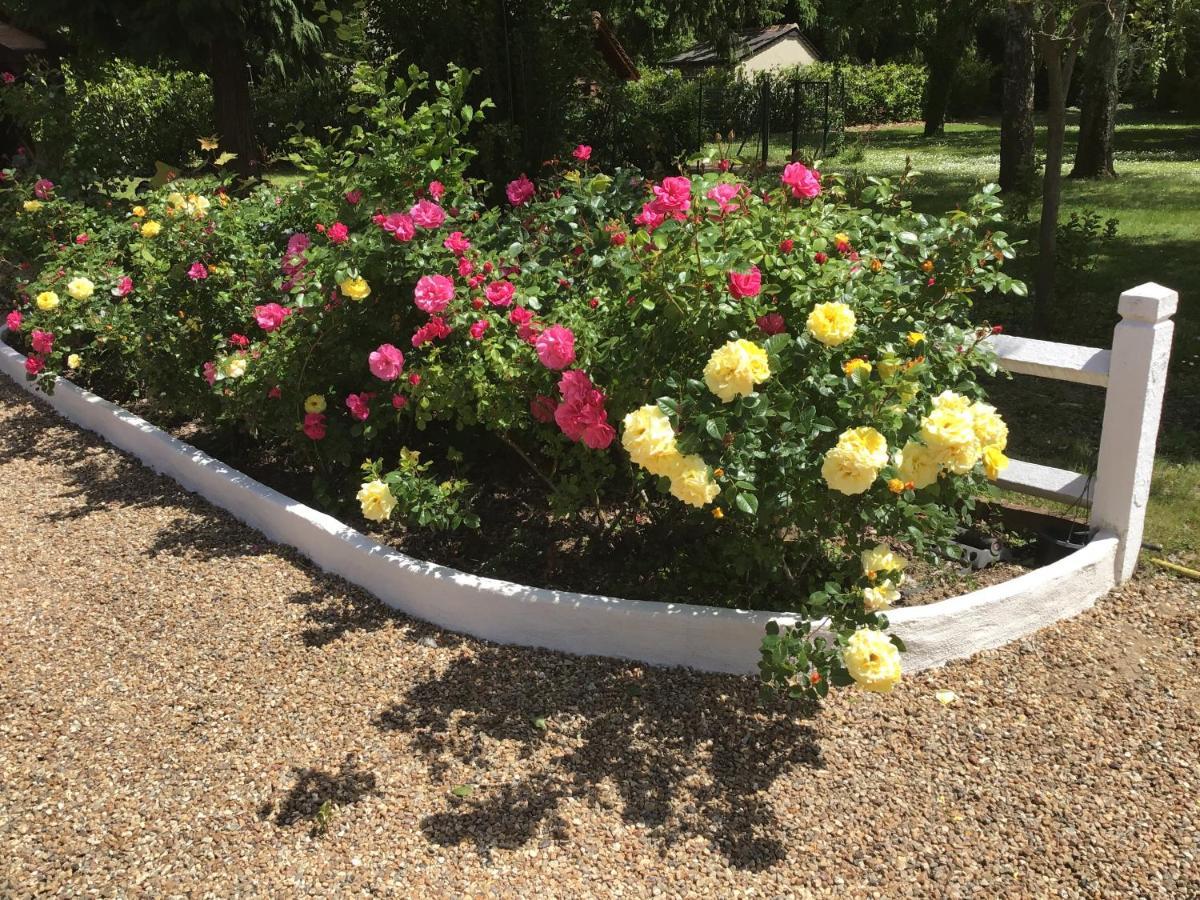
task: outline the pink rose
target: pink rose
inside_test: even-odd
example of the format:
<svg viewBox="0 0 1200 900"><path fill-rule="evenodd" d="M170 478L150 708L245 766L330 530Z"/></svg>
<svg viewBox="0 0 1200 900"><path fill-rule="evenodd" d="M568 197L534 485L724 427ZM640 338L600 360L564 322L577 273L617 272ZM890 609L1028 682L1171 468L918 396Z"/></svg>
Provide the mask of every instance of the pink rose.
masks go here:
<svg viewBox="0 0 1200 900"><path fill-rule="evenodd" d="M395 410L399 410L403 408L407 405L408 401L404 395L398 394L394 394L391 399L391 405Z"/></svg>
<svg viewBox="0 0 1200 900"><path fill-rule="evenodd" d="M507 307L512 305L515 288L511 282L507 281L494 281L489 284L485 290L485 295L487 299L493 306L500 307Z"/></svg>
<svg viewBox="0 0 1200 900"><path fill-rule="evenodd" d="M523 307L513 307L509 314L509 321L513 324L520 326L527 325L532 321L533 315L531 311Z"/></svg>
<svg viewBox="0 0 1200 900"><path fill-rule="evenodd" d="M121 276L112 290L113 296L120 298L127 296L133 291L134 287L133 279L129 276Z"/></svg>
<svg viewBox="0 0 1200 900"><path fill-rule="evenodd" d="M626 244L627 236L624 232L616 231L610 234L610 243L614 246L622 246Z"/></svg>
<svg viewBox="0 0 1200 900"><path fill-rule="evenodd" d="M592 147L588 145L580 144L572 151L572 156L576 159L585 162L589 160L592 152Z"/></svg>
<svg viewBox="0 0 1200 900"><path fill-rule="evenodd" d="M364 392L362 393L346 395L345 403L352 417L360 421L364 421L369 417L370 411L369 404L374 395L370 393Z"/></svg>
<svg viewBox="0 0 1200 900"><path fill-rule="evenodd" d="M450 278L439 274L421 276L414 290L414 301L416 306L426 313L433 314L443 311L454 297L455 290L453 282Z"/></svg>
<svg viewBox="0 0 1200 900"><path fill-rule="evenodd" d="M719 172L724 173L730 171L732 164L731 159L723 158L717 162L717 168Z"/></svg>
<svg viewBox="0 0 1200 900"><path fill-rule="evenodd" d="M465 237L461 231L454 231L443 242L443 246L447 249L451 250L455 255L461 257L464 252L472 246L470 241Z"/></svg>
<svg viewBox="0 0 1200 900"><path fill-rule="evenodd" d="M422 199L415 204L409 211L412 222L418 227L428 230L436 229L442 225L446 217L444 210L436 203Z"/></svg>
<svg viewBox="0 0 1200 900"><path fill-rule="evenodd" d="M20 311L16 310L11 310L6 317L6 328L10 331L16 332L20 330L23 321L23 317Z"/></svg>
<svg viewBox="0 0 1200 900"><path fill-rule="evenodd" d="M282 395L281 387L275 386L268 391L267 395L268 399L280 399Z"/></svg>
<svg viewBox="0 0 1200 900"><path fill-rule="evenodd" d="M756 318L756 324L762 332L768 335L772 335L783 333L786 329L786 324L782 315L778 313L770 313Z"/></svg>
<svg viewBox="0 0 1200 900"><path fill-rule="evenodd" d="M397 242L409 242L415 235L415 227L413 219L409 216L398 212L394 212L385 217L379 224L384 231L390 233Z"/></svg>
<svg viewBox="0 0 1200 900"><path fill-rule="evenodd" d="M536 189L533 182L523 173L520 177L508 183L506 187L506 196L511 204L518 207L523 205L533 198Z"/></svg>
<svg viewBox="0 0 1200 900"><path fill-rule="evenodd" d="M483 319L475 321L470 327L469 333L472 338L480 341L490 326L490 321Z"/></svg>
<svg viewBox="0 0 1200 900"><path fill-rule="evenodd" d="M535 348L540 361L546 367L553 370L562 370L575 361L574 335L571 330L559 325L553 325L542 332L536 339Z"/></svg>
<svg viewBox="0 0 1200 900"><path fill-rule="evenodd" d="M206 361L202 367L202 373L204 380L208 383L210 387L215 383L217 372L215 364L211 361Z"/></svg>
<svg viewBox="0 0 1200 900"><path fill-rule="evenodd" d="M428 186L428 192L435 201L440 201L445 192L445 187L440 181L434 180Z"/></svg>
<svg viewBox="0 0 1200 900"><path fill-rule="evenodd" d="M276 303L269 303L264 305L255 306L254 315L256 322L260 328L267 332L271 332L279 328L285 319L293 311Z"/></svg>
<svg viewBox="0 0 1200 900"><path fill-rule="evenodd" d="M741 185L730 183L720 183L711 188L706 194L707 198L716 202L722 215L738 209L738 205L731 202L741 193Z"/></svg>
<svg viewBox="0 0 1200 900"><path fill-rule="evenodd" d="M41 200L48 200L55 186L52 181L43 178L36 181L33 188L35 196Z"/></svg>
<svg viewBox="0 0 1200 900"><path fill-rule="evenodd" d="M554 399L545 395L538 395L531 401L530 408L531 413L535 420L544 424L548 424L554 421L555 413L558 405Z"/></svg>
<svg viewBox="0 0 1200 900"><path fill-rule="evenodd" d="M779 243L779 251L784 254L791 253L794 248L794 240L791 238L786 238Z"/></svg>
<svg viewBox="0 0 1200 900"><path fill-rule="evenodd" d="M229 346L241 349L247 349L250 345L250 341L248 337L237 333L234 333L229 336L228 340Z"/></svg>
<svg viewBox="0 0 1200 900"><path fill-rule="evenodd" d="M586 374L578 370L572 370L564 373L558 386L563 400L554 410L554 421L569 439L576 442L582 441L591 449L606 449L615 437L615 431L607 421L607 413L604 406L605 398L603 392L596 389Z"/></svg>
<svg viewBox="0 0 1200 900"><path fill-rule="evenodd" d="M363 192L358 189L354 189L345 193L344 198L349 205L356 206L360 203L363 197Z"/></svg>
<svg viewBox="0 0 1200 900"><path fill-rule="evenodd" d="M314 441L320 441L326 437L326 415L322 413L308 413L304 415L303 424L303 433L309 438Z"/></svg>
<svg viewBox="0 0 1200 900"><path fill-rule="evenodd" d="M81 233L76 236L74 240L75 244L80 245L86 245L90 239L89 235L85 233Z"/></svg>
<svg viewBox="0 0 1200 900"><path fill-rule="evenodd" d="M828 255L823 252L819 251L814 253L813 260L819 265L824 265L828 260Z"/></svg>
<svg viewBox="0 0 1200 900"><path fill-rule="evenodd" d="M196 261L192 263L187 272L187 276L194 281L198 281L206 279L209 274L208 270L202 262Z"/></svg>
<svg viewBox="0 0 1200 900"><path fill-rule="evenodd" d="M803 163L794 162L785 166L781 178L781 183L790 188L792 194L794 198L813 199L821 193L820 172L808 169Z"/></svg>
<svg viewBox="0 0 1200 900"><path fill-rule="evenodd" d="M392 344L386 342L369 354L368 360L371 373L378 378L385 381L395 381L403 371L404 357L402 352Z"/></svg>
<svg viewBox="0 0 1200 900"><path fill-rule="evenodd" d="M32 376L36 376L44 370L45 366L45 359L35 356L28 356L25 361L24 366L27 373Z"/></svg>
<svg viewBox="0 0 1200 900"><path fill-rule="evenodd" d="M2 80L5 85L10 85L16 82L16 76L11 72L5 71L0 74L0 80Z"/></svg>
<svg viewBox="0 0 1200 900"><path fill-rule="evenodd" d="M416 373L411 373L408 379L410 384L415 387L420 385L422 380L420 374Z"/></svg>
<svg viewBox="0 0 1200 900"><path fill-rule="evenodd" d="M653 203L648 203L643 205L642 211L634 218L634 224L645 227L647 231L651 232L662 224L666 218L666 214L662 211Z"/></svg>
<svg viewBox="0 0 1200 900"><path fill-rule="evenodd" d="M445 339L451 334L452 329L442 317L432 316L426 324L417 329L411 339L413 348L418 348L434 339ZM420 376L410 376L410 380L414 377Z"/></svg>
<svg viewBox="0 0 1200 900"><path fill-rule="evenodd" d="M38 329L34 329L31 334L31 345L34 352L41 354L48 354L52 352L54 337L53 333L48 332Z"/></svg>
<svg viewBox="0 0 1200 900"><path fill-rule="evenodd" d="M460 256L458 262L458 272L460 276L465 278L471 275L474 270L474 265L470 259L465 256Z"/></svg>
<svg viewBox="0 0 1200 900"><path fill-rule="evenodd" d="M691 197L692 185L689 178L681 176L671 176L663 179L661 183L651 188L656 198L654 202L658 210L679 219L685 218L691 206Z"/></svg>
<svg viewBox="0 0 1200 900"><path fill-rule="evenodd" d="M327 231L327 236L332 243L337 244L345 243L348 239L349 235L349 230L347 226L339 221L330 226Z"/></svg>
<svg viewBox="0 0 1200 900"><path fill-rule="evenodd" d="M739 299L757 296L761 289L761 274L757 266L752 266L748 272L742 273L731 270L728 274L729 292L735 299Z"/></svg>

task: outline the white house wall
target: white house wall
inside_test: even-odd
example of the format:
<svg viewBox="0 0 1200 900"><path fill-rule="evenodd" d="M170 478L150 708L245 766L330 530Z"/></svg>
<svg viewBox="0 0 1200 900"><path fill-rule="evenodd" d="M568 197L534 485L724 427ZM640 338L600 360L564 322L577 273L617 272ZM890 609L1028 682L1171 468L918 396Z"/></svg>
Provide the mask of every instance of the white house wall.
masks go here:
<svg viewBox="0 0 1200 900"><path fill-rule="evenodd" d="M798 37L791 35L770 46L742 62L738 69L744 74L749 75L759 72L775 70L788 67L808 65L818 61Z"/></svg>

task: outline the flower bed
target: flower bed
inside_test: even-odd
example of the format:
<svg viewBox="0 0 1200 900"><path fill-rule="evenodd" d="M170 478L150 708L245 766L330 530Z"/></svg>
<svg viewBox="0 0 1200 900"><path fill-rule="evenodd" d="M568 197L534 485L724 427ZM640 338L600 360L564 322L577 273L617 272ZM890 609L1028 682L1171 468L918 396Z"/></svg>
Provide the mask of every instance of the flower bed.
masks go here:
<svg viewBox="0 0 1200 900"><path fill-rule="evenodd" d="M121 203L10 172L3 200L15 221L4 254L19 267L8 322L30 378L48 390L63 371L108 395L145 402L157 418L192 420L245 434L280 471L311 476L315 502L346 515L348 500L368 520L434 530L478 530L474 502L499 458L539 491L544 506L588 535L632 534L649 522L664 536L662 574L675 591L731 605L788 609L797 623L765 638L763 671L769 682L797 697L855 681L870 690L889 690L899 677L898 640L886 637L907 557L945 550L1003 466L1007 428L983 396L974 373L996 369L985 326L970 322L971 297L981 291L1024 291L1001 268L1013 251L1000 231L993 188L942 219L913 214L893 184L879 180L855 198L840 181L797 162L759 182L719 170L647 182L630 172L594 172L584 144L538 179L515 177L498 207L483 203L487 190L464 175L472 152L460 138L480 112L463 106L460 74L417 105L423 87L362 67L355 86L366 125L327 144L301 140L292 159L309 178L289 191L262 188L238 195L212 183L179 181Z"/></svg>

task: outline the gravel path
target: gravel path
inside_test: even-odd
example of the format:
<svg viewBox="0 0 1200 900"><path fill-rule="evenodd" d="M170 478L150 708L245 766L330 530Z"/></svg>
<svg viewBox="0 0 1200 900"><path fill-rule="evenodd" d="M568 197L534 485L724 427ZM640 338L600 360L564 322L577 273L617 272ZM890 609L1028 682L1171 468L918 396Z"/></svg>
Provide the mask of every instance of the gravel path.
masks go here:
<svg viewBox="0 0 1200 900"><path fill-rule="evenodd" d="M751 681L487 645L396 616L46 411L0 379L0 890L0 894L192 895L595 896L1200 896L1200 693L1196 588L1165 576L1142 577L1079 618L1011 647L909 679L889 698L845 691L808 718L756 714ZM951 705L934 699L939 688L958 693Z"/></svg>

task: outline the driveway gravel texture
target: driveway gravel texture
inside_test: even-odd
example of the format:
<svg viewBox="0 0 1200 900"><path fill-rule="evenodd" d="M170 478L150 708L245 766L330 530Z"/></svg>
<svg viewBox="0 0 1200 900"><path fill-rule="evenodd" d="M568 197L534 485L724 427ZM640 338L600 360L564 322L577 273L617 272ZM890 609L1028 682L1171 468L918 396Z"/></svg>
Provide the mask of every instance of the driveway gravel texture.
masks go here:
<svg viewBox="0 0 1200 900"><path fill-rule="evenodd" d="M891 696L845 690L814 711L763 711L753 680L495 645L443 631L396 614L58 417L5 380L0 396L0 895L190 896L719 897L1200 897L1200 662L1196 583L1147 572L1081 616L1000 650L906 679Z"/></svg>

